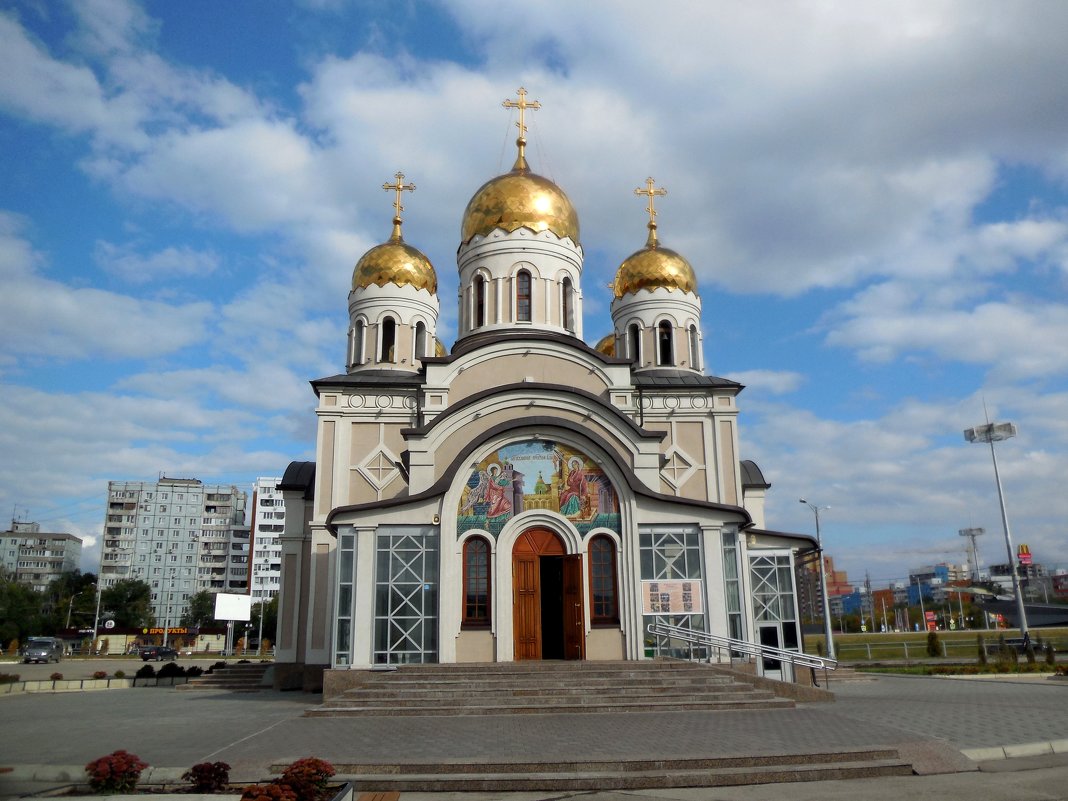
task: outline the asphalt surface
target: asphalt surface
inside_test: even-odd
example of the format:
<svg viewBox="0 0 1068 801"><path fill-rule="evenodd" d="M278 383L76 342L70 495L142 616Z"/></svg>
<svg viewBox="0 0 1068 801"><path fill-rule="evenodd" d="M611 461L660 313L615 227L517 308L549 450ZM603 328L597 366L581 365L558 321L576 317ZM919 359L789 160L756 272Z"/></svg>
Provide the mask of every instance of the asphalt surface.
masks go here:
<svg viewBox="0 0 1068 801"><path fill-rule="evenodd" d="M876 680L832 683L836 703L804 704L789 710L650 713L623 715L551 715L430 718L304 718L301 713L320 702L320 696L267 691L247 694L150 688L84 692L19 694L0 697L0 765L18 769L0 777L0 799L71 781L63 771L78 773L88 761L123 747L154 766L179 772L200 761L226 760L236 783L268 778L270 765L312 755L336 762L424 761L479 758L497 761L563 758L678 757L761 754L875 746L897 747L925 775L888 779L789 784L790 799L901 799L905 793L935 794L947 801L954 799L1068 799L1068 682L1043 679L984 681L966 679L880 676ZM584 799L750 799L776 797L764 787L600 793L509 794L514 801L580 796ZM402 793L403 801L460 799L461 795ZM61 663L59 670L69 678L78 677L73 663ZM499 794L464 794L464 799L502 798ZM0 672L26 672L23 668L0 664Z"/></svg>

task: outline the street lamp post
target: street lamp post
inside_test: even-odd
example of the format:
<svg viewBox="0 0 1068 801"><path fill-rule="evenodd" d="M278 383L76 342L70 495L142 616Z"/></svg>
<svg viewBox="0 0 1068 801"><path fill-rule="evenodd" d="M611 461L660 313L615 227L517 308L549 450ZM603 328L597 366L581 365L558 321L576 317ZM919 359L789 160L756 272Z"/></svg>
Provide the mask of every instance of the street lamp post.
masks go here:
<svg viewBox="0 0 1068 801"><path fill-rule="evenodd" d="M829 606L827 587L824 565L820 525L820 510L831 508L828 506L820 507L802 498L798 501L808 507L814 512L818 555L819 559L819 573L824 626L827 652L827 657L834 660L836 656Z"/></svg>
<svg viewBox="0 0 1068 801"><path fill-rule="evenodd" d="M68 629L70 628L70 623L72 612L72 607L74 599L83 593L80 590L72 595L69 601L68 607L68 611L65 628Z"/></svg>
<svg viewBox="0 0 1068 801"><path fill-rule="evenodd" d="M989 423L963 431L966 440L971 443L980 442L989 443L994 470L1009 564L1019 619L1021 635L1025 642L1030 642L1025 608L1019 580L1016 569L1014 551L1001 481L993 443L1014 437L1017 432L1014 423Z"/></svg>

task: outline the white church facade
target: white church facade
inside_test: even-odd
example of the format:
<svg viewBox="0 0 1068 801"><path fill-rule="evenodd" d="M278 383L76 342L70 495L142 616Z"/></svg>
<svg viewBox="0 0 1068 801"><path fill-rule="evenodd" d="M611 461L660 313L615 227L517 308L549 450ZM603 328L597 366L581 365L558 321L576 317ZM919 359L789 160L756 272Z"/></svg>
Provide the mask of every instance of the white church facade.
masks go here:
<svg viewBox="0 0 1068 801"><path fill-rule="evenodd" d="M478 188L463 214L457 260L459 292L458 336L448 351L437 337L439 305L435 267L402 236L401 193L410 187L398 173L392 236L362 256L353 271L345 371L311 382L318 399L316 461L291 463L280 485L286 507L276 666L280 686L316 686L324 669L347 670L402 663L646 659L663 646L646 632L651 621L667 621L710 633L797 650L801 641L794 578L798 555L815 549L811 537L766 530L763 499L768 486L755 463L740 460L738 383L705 373L698 284L690 262L658 241L653 179L636 192L648 198L647 243L621 263L614 279L610 331L594 348L584 342L581 244L578 215L560 186L532 172L526 161L524 113L537 107L522 90L507 105L519 111L518 154L513 169Z"/></svg>

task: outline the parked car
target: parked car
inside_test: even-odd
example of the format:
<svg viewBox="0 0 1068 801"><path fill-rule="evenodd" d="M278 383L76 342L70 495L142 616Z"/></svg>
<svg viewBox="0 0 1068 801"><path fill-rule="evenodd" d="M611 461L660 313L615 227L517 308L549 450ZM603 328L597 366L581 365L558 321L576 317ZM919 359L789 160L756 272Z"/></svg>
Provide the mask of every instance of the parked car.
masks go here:
<svg viewBox="0 0 1068 801"><path fill-rule="evenodd" d="M159 646L146 646L140 650L140 656L143 661L152 661L175 660L178 656L178 651L171 647Z"/></svg>
<svg viewBox="0 0 1068 801"><path fill-rule="evenodd" d="M60 661L63 655L64 647L60 640L50 637L30 637L21 651L24 663Z"/></svg>

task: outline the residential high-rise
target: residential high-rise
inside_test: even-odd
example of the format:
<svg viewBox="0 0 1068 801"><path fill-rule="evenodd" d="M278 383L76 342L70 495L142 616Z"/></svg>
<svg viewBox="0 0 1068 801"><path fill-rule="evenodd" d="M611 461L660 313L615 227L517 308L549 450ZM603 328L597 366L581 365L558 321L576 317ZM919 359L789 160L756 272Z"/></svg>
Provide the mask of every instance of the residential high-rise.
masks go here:
<svg viewBox="0 0 1068 801"><path fill-rule="evenodd" d="M276 489L282 478L258 478L254 487L249 582L253 604L269 601L278 594L281 570L281 549L280 536L284 530L285 512L281 490Z"/></svg>
<svg viewBox="0 0 1068 801"><path fill-rule="evenodd" d="M77 570L80 562L82 543L81 539L68 533L41 532L39 524L34 522L12 521L11 528L0 534L0 566L20 583L27 585L38 591L46 590L51 581L65 573Z"/></svg>
<svg viewBox="0 0 1068 801"><path fill-rule="evenodd" d="M158 482L110 481L108 487L108 504L102 550L100 575L101 587L105 589L124 579L140 579L151 586L151 610L158 625L176 625L187 610L190 597L198 591L248 593L249 529L244 524L247 494L231 485L206 485L197 479L162 478Z"/></svg>

